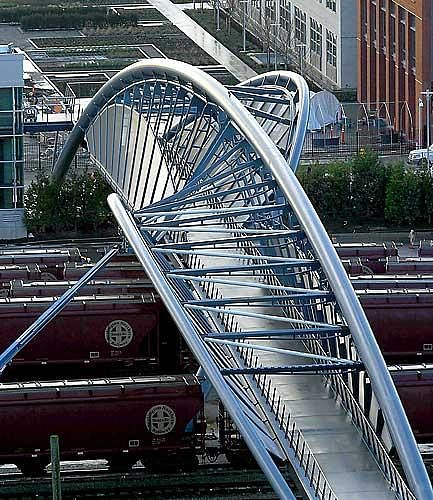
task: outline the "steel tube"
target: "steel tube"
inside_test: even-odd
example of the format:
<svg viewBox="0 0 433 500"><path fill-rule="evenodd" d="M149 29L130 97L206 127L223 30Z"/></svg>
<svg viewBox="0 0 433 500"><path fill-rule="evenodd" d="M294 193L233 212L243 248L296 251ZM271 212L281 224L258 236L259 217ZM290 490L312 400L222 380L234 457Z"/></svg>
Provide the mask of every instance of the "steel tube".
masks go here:
<svg viewBox="0 0 433 500"><path fill-rule="evenodd" d="M118 223L134 251L153 283L178 327L184 334L185 340L206 374L207 378L218 393L222 401L242 435L262 470L268 478L275 492L281 499L290 500L296 499L271 457L266 451L257 432L249 423L233 393L227 390L227 384L220 372L215 368L215 364L206 348L193 329L191 321L181 306L162 273L156 265L150 252L142 236L139 232L132 217L125 209L118 195L113 193L109 195L107 201Z"/></svg>

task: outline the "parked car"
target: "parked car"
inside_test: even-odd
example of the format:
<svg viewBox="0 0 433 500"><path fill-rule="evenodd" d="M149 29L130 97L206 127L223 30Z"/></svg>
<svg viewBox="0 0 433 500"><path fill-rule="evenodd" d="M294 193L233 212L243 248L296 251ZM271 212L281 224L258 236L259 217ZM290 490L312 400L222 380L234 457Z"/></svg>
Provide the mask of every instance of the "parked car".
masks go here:
<svg viewBox="0 0 433 500"><path fill-rule="evenodd" d="M410 151L407 162L408 164L413 165L421 166L424 162L430 165L433 163L433 144L428 148L423 148L417 149Z"/></svg>

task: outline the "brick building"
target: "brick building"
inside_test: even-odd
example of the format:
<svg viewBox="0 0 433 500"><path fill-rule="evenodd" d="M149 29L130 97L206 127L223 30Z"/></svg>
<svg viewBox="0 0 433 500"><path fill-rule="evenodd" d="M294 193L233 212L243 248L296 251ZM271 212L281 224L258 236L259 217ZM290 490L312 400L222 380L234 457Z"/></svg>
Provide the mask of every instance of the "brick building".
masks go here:
<svg viewBox="0 0 433 500"><path fill-rule="evenodd" d="M371 109L378 109L380 101L389 103L388 108L391 121L397 129L413 134L418 128L418 101L421 91L431 88L432 78L432 0L358 0L358 100L367 103ZM425 105L421 122L425 124Z"/></svg>

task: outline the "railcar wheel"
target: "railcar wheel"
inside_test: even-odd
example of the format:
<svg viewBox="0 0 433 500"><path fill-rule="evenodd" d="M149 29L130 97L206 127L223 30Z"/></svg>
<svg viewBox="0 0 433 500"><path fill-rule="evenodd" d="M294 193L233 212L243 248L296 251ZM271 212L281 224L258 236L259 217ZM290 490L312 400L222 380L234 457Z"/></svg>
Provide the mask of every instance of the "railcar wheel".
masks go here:
<svg viewBox="0 0 433 500"><path fill-rule="evenodd" d="M29 459L25 460L22 460L16 464L24 476L31 477L36 477L45 475L45 469L46 465L41 461L37 459Z"/></svg>
<svg viewBox="0 0 433 500"><path fill-rule="evenodd" d="M144 466L152 473L168 473L180 471L189 472L196 470L199 462L196 454L192 451L181 451L174 454L168 454L154 453L145 457L141 460Z"/></svg>
<svg viewBox="0 0 433 500"><path fill-rule="evenodd" d="M174 457L159 453L151 453L143 458L142 462L151 473L157 473L172 472L176 470L176 468L173 463L173 459Z"/></svg>
<svg viewBox="0 0 433 500"><path fill-rule="evenodd" d="M129 457L119 456L113 456L108 461L109 468L109 472L116 473L129 472L137 460L133 458Z"/></svg>
<svg viewBox="0 0 433 500"><path fill-rule="evenodd" d="M235 468L244 469L256 468L257 464L252 454L247 450L226 450L225 453L227 461Z"/></svg>
<svg viewBox="0 0 433 500"><path fill-rule="evenodd" d="M199 463L197 455L192 451L191 452L187 452L181 453L177 456L177 462L181 470L187 472L191 472L197 469Z"/></svg>

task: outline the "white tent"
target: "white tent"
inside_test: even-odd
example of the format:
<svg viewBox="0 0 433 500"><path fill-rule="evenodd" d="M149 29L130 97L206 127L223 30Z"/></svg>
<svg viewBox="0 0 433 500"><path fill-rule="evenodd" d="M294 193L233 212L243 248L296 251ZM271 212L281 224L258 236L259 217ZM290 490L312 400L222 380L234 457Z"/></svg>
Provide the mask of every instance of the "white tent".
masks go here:
<svg viewBox="0 0 433 500"><path fill-rule="evenodd" d="M310 112L308 126L308 131L319 130L325 126L336 122L340 116L342 110L341 105L337 98L331 93L328 91L324 90L317 93L310 92Z"/></svg>

